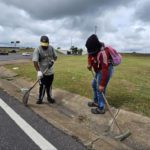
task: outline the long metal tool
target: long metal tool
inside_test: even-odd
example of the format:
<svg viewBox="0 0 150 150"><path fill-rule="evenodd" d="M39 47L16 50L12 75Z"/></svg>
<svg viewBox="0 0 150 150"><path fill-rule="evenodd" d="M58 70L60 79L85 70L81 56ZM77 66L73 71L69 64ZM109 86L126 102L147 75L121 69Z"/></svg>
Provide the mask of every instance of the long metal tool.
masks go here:
<svg viewBox="0 0 150 150"><path fill-rule="evenodd" d="M41 79L37 79L33 85L26 91L22 99L23 104L26 106L27 106L30 93L30 92L36 85L39 81ZM46 74L49 68L52 67L54 62L52 61L51 60L51 64L47 67L43 73L43 75Z"/></svg>
<svg viewBox="0 0 150 150"><path fill-rule="evenodd" d="M110 108L110 106L103 92L102 91L102 95L104 99L106 105L110 114L113 119L113 120L118 128L120 133L120 135L116 136L115 135L115 139L117 139L121 141L122 141L131 135L131 133L128 129L126 132L123 132L123 131L120 127L117 121ZM94 73L92 69L91 71L93 76L97 83L98 86L98 84L97 80L94 76Z"/></svg>
<svg viewBox="0 0 150 150"><path fill-rule="evenodd" d="M103 97L106 105L110 114L113 119L113 120L118 128L120 133L120 135L116 136L115 135L115 139L120 139L118 140L122 141L131 135L131 133L128 129L126 132L123 132L123 131L119 125L117 121L110 108L110 106L103 92L102 93Z"/></svg>

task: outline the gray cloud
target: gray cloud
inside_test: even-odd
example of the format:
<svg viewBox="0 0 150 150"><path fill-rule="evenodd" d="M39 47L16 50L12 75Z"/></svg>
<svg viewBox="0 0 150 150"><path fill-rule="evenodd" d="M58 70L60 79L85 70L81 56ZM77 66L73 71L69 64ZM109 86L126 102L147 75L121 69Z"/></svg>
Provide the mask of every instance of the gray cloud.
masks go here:
<svg viewBox="0 0 150 150"><path fill-rule="evenodd" d="M142 32L146 31L146 29L142 27L137 27L135 30L135 32Z"/></svg>
<svg viewBox="0 0 150 150"><path fill-rule="evenodd" d="M135 12L135 18L141 20L143 22L150 23L150 14L149 16L150 12L150 1L148 0L142 0L144 1L139 1L137 5L137 8Z"/></svg>
<svg viewBox="0 0 150 150"><path fill-rule="evenodd" d="M39 0L33 0L29 2L18 0L19 1L13 0L3 0L3 2L9 4L7 5L12 5L19 8L24 10L29 13L32 17L34 17L38 19L45 20L55 18L59 18L69 16L78 16L84 14L96 12L98 9L102 11L101 12L107 11L109 9L114 9L120 5L125 5L129 3L131 1L129 0L125 0L127 1L121 0L80 0Z"/></svg>
<svg viewBox="0 0 150 150"><path fill-rule="evenodd" d="M41 35L49 35L51 44L55 47L61 47L65 49L70 48L71 44L80 48L84 48L85 42L88 36L94 33L95 26L97 26L97 34L100 40L107 44L112 46L120 51L128 49L138 49L149 49L150 27L144 22L148 22L149 15L145 14L150 11L147 6L149 6L148 0L106 0L51 0L33 0L29 2L18 0L0 0L0 9L2 13L0 16L0 35L1 39L0 42L6 43L10 43L11 40L19 40L21 41L20 45L25 46L37 46Z"/></svg>

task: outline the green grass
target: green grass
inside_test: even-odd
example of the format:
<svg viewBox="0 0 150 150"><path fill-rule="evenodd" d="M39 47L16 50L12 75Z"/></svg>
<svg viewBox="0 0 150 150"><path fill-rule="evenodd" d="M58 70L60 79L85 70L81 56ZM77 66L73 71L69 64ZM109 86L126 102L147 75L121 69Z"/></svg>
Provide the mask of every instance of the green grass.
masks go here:
<svg viewBox="0 0 150 150"><path fill-rule="evenodd" d="M125 55L121 65L115 68L114 74L112 78L109 83L107 90L107 96L110 104L118 108L122 108L143 114L149 116L150 116L150 57L140 56L135 56ZM68 91L82 95L89 98L92 98L92 94L91 83L92 76L90 72L86 68L87 64L87 60L86 56L59 56L59 57L55 64L55 74L54 87L57 88L64 89ZM17 65L20 69L16 72L18 72L20 76L23 76L31 80L36 80L36 73L34 69L33 64L19 64ZM15 65L9 65L8 68L11 68Z"/></svg>

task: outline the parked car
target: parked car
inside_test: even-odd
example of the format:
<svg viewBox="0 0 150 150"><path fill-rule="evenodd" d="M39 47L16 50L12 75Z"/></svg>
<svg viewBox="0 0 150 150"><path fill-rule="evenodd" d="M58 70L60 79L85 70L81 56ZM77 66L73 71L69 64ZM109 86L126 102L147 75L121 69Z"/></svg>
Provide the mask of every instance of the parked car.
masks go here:
<svg viewBox="0 0 150 150"><path fill-rule="evenodd" d="M8 55L9 53L8 52L4 50L0 50L0 55Z"/></svg>
<svg viewBox="0 0 150 150"><path fill-rule="evenodd" d="M10 50L9 53L16 53L16 50Z"/></svg>
<svg viewBox="0 0 150 150"><path fill-rule="evenodd" d="M21 54L24 56L30 56L32 54L25 52Z"/></svg>

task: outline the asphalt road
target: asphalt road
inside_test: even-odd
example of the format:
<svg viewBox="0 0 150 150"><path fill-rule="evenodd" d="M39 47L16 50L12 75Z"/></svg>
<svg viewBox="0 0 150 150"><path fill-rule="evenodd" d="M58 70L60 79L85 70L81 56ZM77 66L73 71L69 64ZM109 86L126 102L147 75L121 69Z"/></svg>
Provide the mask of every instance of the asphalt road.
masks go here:
<svg viewBox="0 0 150 150"><path fill-rule="evenodd" d="M0 61L5 61L10 60L8 61L12 60L25 59L31 59L32 57L32 55L28 56L23 56L22 54L14 53L9 53L9 55L0 55Z"/></svg>
<svg viewBox="0 0 150 150"><path fill-rule="evenodd" d="M53 148L59 150L86 150L86 149L80 142L68 135L67 135L61 131L33 112L33 111L26 107L22 105L19 101L12 97L11 97L5 92L0 89L0 150L38 150L42 149L49 150L53 150ZM33 137L35 136L35 135L33 131L32 131L28 128L28 124L37 132L40 136ZM27 124L23 126L23 129L20 124L24 123L25 120ZM20 116L16 116L8 109L12 109L16 115ZM23 121L19 121L19 118L23 119L24 121ZM41 135L43 139L39 138ZM30 136L26 133L29 132ZM49 146L48 148L45 146Z"/></svg>

